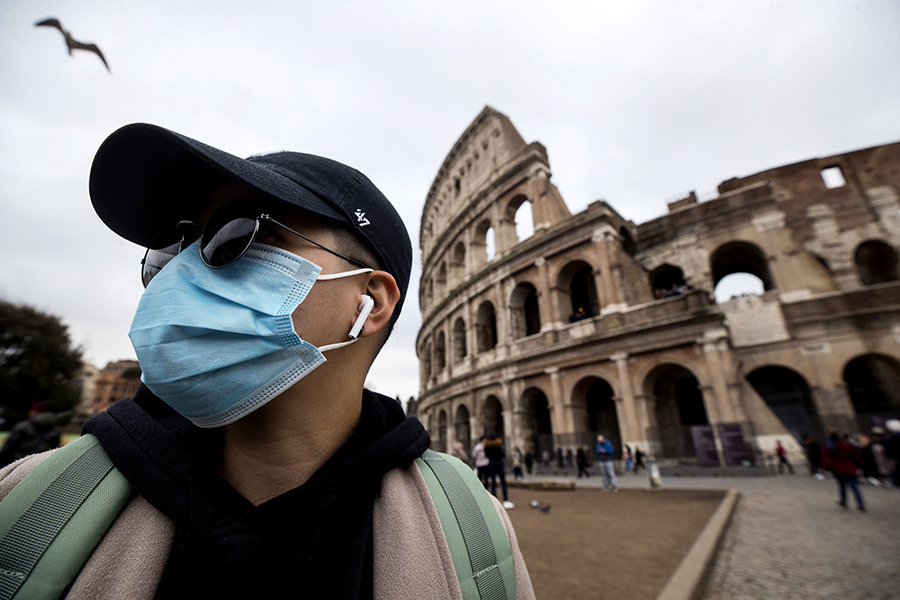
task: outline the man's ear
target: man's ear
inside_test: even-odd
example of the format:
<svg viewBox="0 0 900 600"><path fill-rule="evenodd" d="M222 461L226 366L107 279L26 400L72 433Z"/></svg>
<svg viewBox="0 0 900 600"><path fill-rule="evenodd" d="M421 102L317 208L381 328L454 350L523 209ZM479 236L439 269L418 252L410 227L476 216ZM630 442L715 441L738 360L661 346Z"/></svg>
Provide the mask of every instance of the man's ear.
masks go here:
<svg viewBox="0 0 900 600"><path fill-rule="evenodd" d="M376 270L368 275L367 288L365 293L373 299L374 305L359 337L365 337L381 331L389 324L395 308L400 300L401 294L393 276L384 271Z"/></svg>

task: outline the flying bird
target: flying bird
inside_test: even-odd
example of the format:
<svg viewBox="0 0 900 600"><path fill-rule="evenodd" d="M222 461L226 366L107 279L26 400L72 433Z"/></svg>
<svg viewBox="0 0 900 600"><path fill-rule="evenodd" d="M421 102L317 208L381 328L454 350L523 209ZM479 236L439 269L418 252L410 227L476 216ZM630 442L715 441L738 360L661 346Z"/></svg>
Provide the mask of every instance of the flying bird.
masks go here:
<svg viewBox="0 0 900 600"><path fill-rule="evenodd" d="M54 18L49 18L35 23L35 27L53 27L57 29L63 34L68 50L68 54L72 56L72 50L86 50L97 54L109 72L111 72L109 66L100 50L96 44L79 42L72 37L69 31L65 30L58 19Z"/></svg>

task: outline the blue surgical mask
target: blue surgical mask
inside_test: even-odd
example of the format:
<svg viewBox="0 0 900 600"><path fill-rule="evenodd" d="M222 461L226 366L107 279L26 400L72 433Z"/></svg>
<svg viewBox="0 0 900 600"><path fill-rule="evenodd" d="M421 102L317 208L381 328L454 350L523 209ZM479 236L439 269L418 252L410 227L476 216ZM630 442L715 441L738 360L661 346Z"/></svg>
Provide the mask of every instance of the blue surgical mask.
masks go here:
<svg viewBox="0 0 900 600"><path fill-rule="evenodd" d="M208 428L229 424L257 409L289 388L325 361L324 351L347 345L356 340L345 341L318 348L300 338L294 329L291 315L317 280L350 276L372 271L364 269L320 276L321 268L308 260L276 247L255 243L237 263L222 269L212 269L203 263L195 244L178 254L148 285L139 303L129 334L142 370L142 382L157 396L198 426Z"/></svg>

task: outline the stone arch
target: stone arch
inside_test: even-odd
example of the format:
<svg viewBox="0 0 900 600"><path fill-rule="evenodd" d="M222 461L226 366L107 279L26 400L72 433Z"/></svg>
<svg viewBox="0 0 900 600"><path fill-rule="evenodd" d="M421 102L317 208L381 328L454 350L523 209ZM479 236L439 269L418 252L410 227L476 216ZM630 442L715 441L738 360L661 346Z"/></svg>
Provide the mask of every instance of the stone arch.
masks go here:
<svg viewBox="0 0 900 600"><path fill-rule="evenodd" d="M534 230L533 215L533 209L530 198L522 194L518 194L511 199L506 208L505 213L505 217L509 222L514 224L514 229L518 241L523 241L532 235Z"/></svg>
<svg viewBox="0 0 900 600"><path fill-rule="evenodd" d="M492 261L495 255L496 249L495 230L490 220L485 219L476 226L475 233L473 237L472 248L473 263L479 265Z"/></svg>
<svg viewBox="0 0 900 600"><path fill-rule="evenodd" d="M881 240L874 239L865 241L858 245L854 255L855 263L857 267L861 283L865 286L897 281L900 277L900 270L898 270L898 253L892 246Z"/></svg>
<svg viewBox="0 0 900 600"><path fill-rule="evenodd" d="M572 393L572 405L578 408L575 420L575 445L586 445L591 452L598 433L602 434L612 442L617 452L621 452L622 444L617 407L614 390L608 381L602 378L594 376L588 376L579 380L574 387Z"/></svg>
<svg viewBox="0 0 900 600"><path fill-rule="evenodd" d="M436 293L436 298L439 302L443 298L448 289L447 268L446 263L442 261L439 265L436 276L435 275L434 289Z"/></svg>
<svg viewBox="0 0 900 600"><path fill-rule="evenodd" d="M497 396L490 394L483 400L480 415L480 423L482 430L478 435L490 435L492 431L498 435L501 439L505 439L505 431L503 413L504 411L503 404Z"/></svg>
<svg viewBox="0 0 900 600"><path fill-rule="evenodd" d="M684 274L681 268L677 266L665 263L652 271L649 276L651 288L656 299L662 298L678 294L680 289L686 286Z"/></svg>
<svg viewBox="0 0 900 600"><path fill-rule="evenodd" d="M438 414L438 419L437 438L434 443L435 450L439 452L446 452L448 448L447 440L448 436L448 422L446 410L441 409Z"/></svg>
<svg viewBox="0 0 900 600"><path fill-rule="evenodd" d="M655 412L658 431L649 433L660 443L663 458L686 458L693 457L695 453L690 427L697 425L708 425L709 422L698 378L693 372L683 366L672 363L665 363L657 366L648 373L644 381L643 387L655 401Z"/></svg>
<svg viewBox="0 0 900 600"><path fill-rule="evenodd" d="M763 291L769 291L776 287L769 268L768 262L764 253L756 244L745 241L731 241L720 246L710 255L710 264L713 280L713 288L717 288L723 279L740 275L755 278L761 285ZM717 297L717 302L723 299Z"/></svg>
<svg viewBox="0 0 900 600"><path fill-rule="evenodd" d="M422 297L423 308L426 309L430 308L432 304L434 299L434 295L433 280L429 278L425 283L423 287L424 291Z"/></svg>
<svg viewBox="0 0 900 600"><path fill-rule="evenodd" d="M444 331L439 331L436 337L434 348L434 366L435 372L441 372L446 366L446 341Z"/></svg>
<svg viewBox="0 0 900 600"><path fill-rule="evenodd" d="M541 323L537 290L533 284L524 282L517 285L512 294L510 303L512 332L513 339L518 339L540 333Z"/></svg>
<svg viewBox="0 0 900 600"><path fill-rule="evenodd" d="M593 273L594 269L590 264L582 260L575 260L566 264L561 270L557 280L557 289L566 295L569 302L559 302L565 314L559 316L564 321L573 322L594 317L600 315L600 304Z"/></svg>
<svg viewBox="0 0 900 600"><path fill-rule="evenodd" d="M464 242L458 241L453 248L450 259L450 278L454 285L461 283L465 277L466 251Z"/></svg>
<svg viewBox="0 0 900 600"><path fill-rule="evenodd" d="M884 354L870 353L855 357L846 364L843 370L843 379L847 386L849 396L856 412L857 424L860 431L867 432L874 426L883 426L883 422L890 418L900 418L900 361L893 357Z"/></svg>
<svg viewBox="0 0 900 600"><path fill-rule="evenodd" d="M476 316L476 351L479 353L491 350L497 346L498 340L498 334L496 312L492 303L486 300L479 305Z"/></svg>
<svg viewBox="0 0 900 600"><path fill-rule="evenodd" d="M432 343L430 338L425 341L423 354L420 358L422 365L424 376L426 381L432 377Z"/></svg>
<svg viewBox="0 0 900 600"><path fill-rule="evenodd" d="M539 458L544 450L554 453L554 438L552 426L550 403L545 393L537 387L529 387L523 393L519 402L519 433L525 447L523 451L530 451Z"/></svg>
<svg viewBox="0 0 900 600"><path fill-rule="evenodd" d="M466 328L465 322L461 316L455 320L453 327L453 339L452 337L453 350L452 354L454 364L463 361L467 355Z"/></svg>
<svg viewBox="0 0 900 600"><path fill-rule="evenodd" d="M824 434L819 416L816 410L809 385L804 377L792 369L782 366L771 365L758 368L746 375L746 379L791 434L800 442L807 433L821 440Z"/></svg>
<svg viewBox="0 0 900 600"><path fill-rule="evenodd" d="M454 422L455 435L456 439L462 443L465 450L469 452L474 444L473 443L471 432L471 420L468 407L464 404L460 404L457 408L455 413Z"/></svg>

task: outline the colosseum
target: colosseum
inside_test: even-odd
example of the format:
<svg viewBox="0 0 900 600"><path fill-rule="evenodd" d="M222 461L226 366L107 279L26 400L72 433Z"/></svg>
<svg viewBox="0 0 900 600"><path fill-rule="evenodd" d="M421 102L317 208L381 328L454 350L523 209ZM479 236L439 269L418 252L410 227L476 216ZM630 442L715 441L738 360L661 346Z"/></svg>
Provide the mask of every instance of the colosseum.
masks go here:
<svg viewBox="0 0 900 600"><path fill-rule="evenodd" d="M486 431L499 432L508 446L539 453L591 443L598 433L663 460L735 466L772 451L777 440L798 454L800 437L809 434L819 438L830 428L851 433L865 431L900 413L900 142L784 166L720 183L716 198L700 202L694 193L669 204L666 215L638 225L625 219L606 201L594 201L582 212L572 215L552 181L547 151L539 142L526 143L507 117L487 106L456 142L439 169L423 208L420 235L423 271L420 284L421 328L416 341L421 373L417 411L440 451L458 439L468 448ZM716 299L717 285L738 273L758 284L758 292ZM534 224L531 236L517 235L517 220Z"/></svg>

